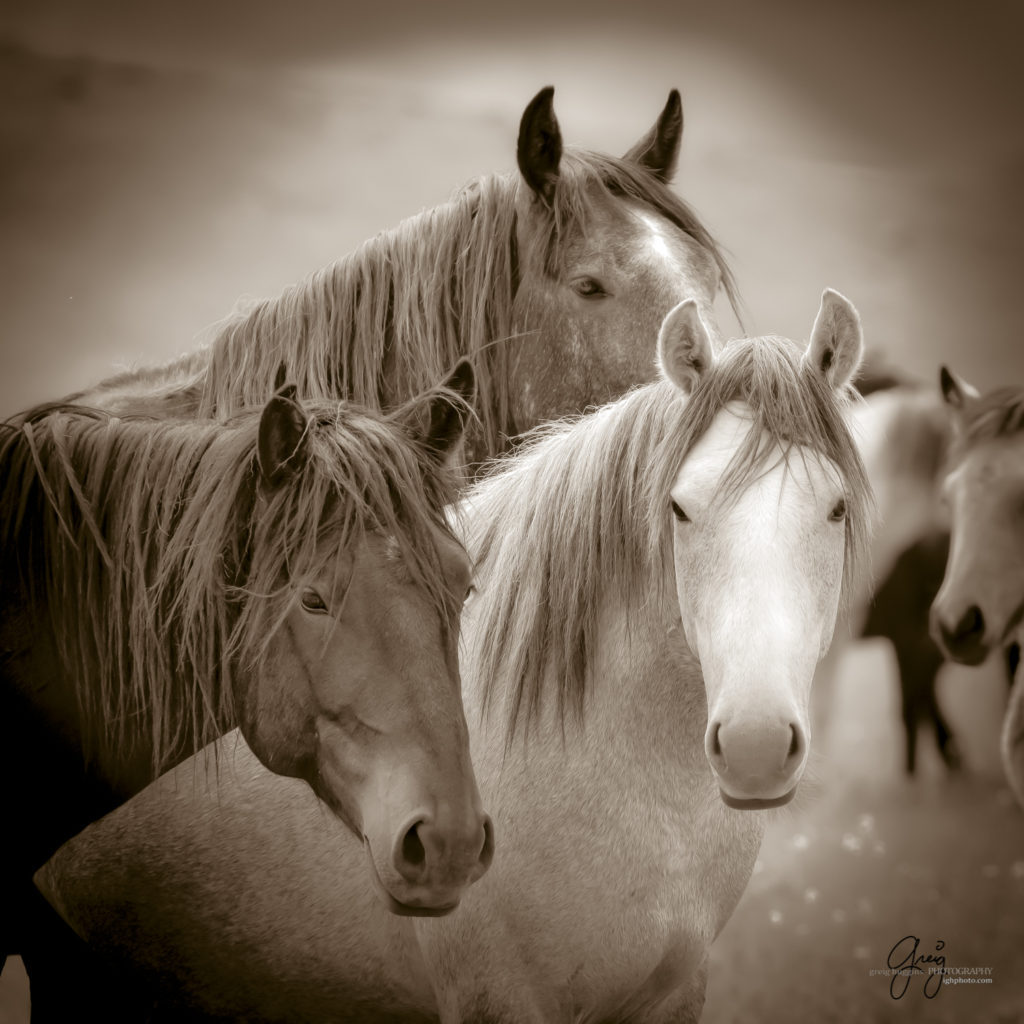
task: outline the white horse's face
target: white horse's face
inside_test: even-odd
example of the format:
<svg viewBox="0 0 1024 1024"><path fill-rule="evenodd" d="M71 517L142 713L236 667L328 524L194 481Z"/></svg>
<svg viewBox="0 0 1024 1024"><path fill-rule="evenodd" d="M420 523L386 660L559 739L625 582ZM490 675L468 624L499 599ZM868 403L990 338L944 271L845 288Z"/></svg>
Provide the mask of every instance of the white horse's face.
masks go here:
<svg viewBox="0 0 1024 1024"><path fill-rule="evenodd" d="M723 409L688 456L671 492L674 521L674 558L679 609L686 640L701 662L708 700L707 756L717 776L724 802L736 807L762 807L789 801L806 765L810 739L808 705L814 669L831 642L842 585L845 545L845 488L837 469L813 452L793 450L786 459L780 450L773 466L734 497L722 498L722 480L731 459L751 428L750 419L739 404Z"/></svg>
<svg viewBox="0 0 1024 1024"><path fill-rule="evenodd" d="M705 749L726 805L750 810L783 804L791 800L806 764L810 741L808 707L814 669L831 642L842 589L847 542L845 482L836 466L812 448L791 446L784 452L775 435L756 439L778 450L753 450L766 457L735 486L730 469L737 452L749 453L750 430L763 428L748 406L734 401L722 407L688 453L671 488L675 577L681 623L688 645L700 660L709 705ZM836 292L826 290L800 370L813 396L821 396L820 387L841 393L858 367L863 349L859 318L851 303ZM687 395L697 390L717 360L695 302L687 300L667 315L658 338L658 359L664 375Z"/></svg>

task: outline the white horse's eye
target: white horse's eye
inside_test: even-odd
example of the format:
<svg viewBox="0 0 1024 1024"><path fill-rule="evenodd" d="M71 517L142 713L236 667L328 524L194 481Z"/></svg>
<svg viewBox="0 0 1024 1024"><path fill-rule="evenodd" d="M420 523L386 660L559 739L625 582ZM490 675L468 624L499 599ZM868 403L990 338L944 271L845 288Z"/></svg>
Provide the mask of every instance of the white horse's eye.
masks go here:
<svg viewBox="0 0 1024 1024"><path fill-rule="evenodd" d="M313 588L306 588L302 593L300 601L303 608L307 611L314 613L322 614L327 612L327 606L322 597Z"/></svg>
<svg viewBox="0 0 1024 1024"><path fill-rule="evenodd" d="M676 519L680 522L690 522L690 518L678 503L673 499L671 502L672 511Z"/></svg>
<svg viewBox="0 0 1024 1024"><path fill-rule="evenodd" d="M847 512L847 505L844 498L840 498L833 507L829 515L829 520L833 522L841 522L846 518Z"/></svg>

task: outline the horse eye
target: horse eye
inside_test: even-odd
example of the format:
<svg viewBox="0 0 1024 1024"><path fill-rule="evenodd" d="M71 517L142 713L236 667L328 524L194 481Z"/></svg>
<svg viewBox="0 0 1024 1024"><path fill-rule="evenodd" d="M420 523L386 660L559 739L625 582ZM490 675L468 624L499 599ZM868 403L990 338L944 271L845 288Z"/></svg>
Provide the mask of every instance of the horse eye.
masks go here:
<svg viewBox="0 0 1024 1024"><path fill-rule="evenodd" d="M303 609L313 613L326 613L328 609L326 604L317 591L311 588L307 588L303 592L300 599Z"/></svg>
<svg viewBox="0 0 1024 1024"><path fill-rule="evenodd" d="M690 522L690 518L678 503L673 499L671 502L672 511L676 519L680 522Z"/></svg>
<svg viewBox="0 0 1024 1024"><path fill-rule="evenodd" d="M841 522L846 518L847 512L847 505L845 499L840 498L831 511L828 519L833 522Z"/></svg>
<svg viewBox="0 0 1024 1024"><path fill-rule="evenodd" d="M463 602L467 601L472 595L476 593L477 589L474 583L470 583L467 588L463 600Z"/></svg>
<svg viewBox="0 0 1024 1024"><path fill-rule="evenodd" d="M599 298L607 295L607 293L600 283L594 279L589 277L584 277L573 281L572 286L573 290L580 296L586 298Z"/></svg>

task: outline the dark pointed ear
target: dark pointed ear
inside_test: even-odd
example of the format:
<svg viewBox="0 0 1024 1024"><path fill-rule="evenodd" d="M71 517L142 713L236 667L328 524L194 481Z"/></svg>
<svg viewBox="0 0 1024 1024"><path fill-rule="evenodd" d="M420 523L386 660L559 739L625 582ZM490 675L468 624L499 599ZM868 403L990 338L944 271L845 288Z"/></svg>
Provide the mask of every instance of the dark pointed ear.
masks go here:
<svg viewBox="0 0 1024 1024"><path fill-rule="evenodd" d="M962 411L980 397L978 390L951 371L943 364L940 368L940 387L944 401L955 410Z"/></svg>
<svg viewBox="0 0 1024 1024"><path fill-rule="evenodd" d="M683 131L683 112L679 91L674 89L670 92L666 105L654 126L648 131L646 135L625 154L625 159L635 162L646 168L665 184L671 181L675 173Z"/></svg>
<svg viewBox="0 0 1024 1024"><path fill-rule="evenodd" d="M972 408L980 396L978 390L944 366L940 366L940 388L944 401L949 408L953 427L958 432L962 430Z"/></svg>
<svg viewBox="0 0 1024 1024"><path fill-rule="evenodd" d="M287 367L285 361L282 360L276 372L273 390L275 394L281 391L285 386L287 379Z"/></svg>
<svg viewBox="0 0 1024 1024"><path fill-rule="evenodd" d="M657 345L657 359L664 376L685 394L691 394L714 363L714 354L710 335L700 315L696 301L690 298L677 305L665 317L660 330Z"/></svg>
<svg viewBox="0 0 1024 1024"><path fill-rule="evenodd" d="M295 399L296 389L294 384L287 384L282 387L266 405L260 418L257 454L262 481L270 488L276 488L289 479L303 467L308 457L310 441L307 416Z"/></svg>
<svg viewBox="0 0 1024 1024"><path fill-rule="evenodd" d="M862 330L859 315L851 302L834 289L825 289L803 360L813 371L822 375L830 388L837 390L848 384L853 378L862 360L864 347Z"/></svg>
<svg viewBox="0 0 1024 1024"><path fill-rule="evenodd" d="M523 178L537 196L548 206L552 204L563 148L559 126L553 110L553 86L548 86L541 90L527 106L521 119L517 149L518 165Z"/></svg>
<svg viewBox="0 0 1024 1024"><path fill-rule="evenodd" d="M448 462L457 452L464 435L476 392L475 374L470 360L462 359L455 367L447 379L443 382L442 387L455 395L440 393L429 401L429 417L426 428L420 434L420 442L441 462Z"/></svg>

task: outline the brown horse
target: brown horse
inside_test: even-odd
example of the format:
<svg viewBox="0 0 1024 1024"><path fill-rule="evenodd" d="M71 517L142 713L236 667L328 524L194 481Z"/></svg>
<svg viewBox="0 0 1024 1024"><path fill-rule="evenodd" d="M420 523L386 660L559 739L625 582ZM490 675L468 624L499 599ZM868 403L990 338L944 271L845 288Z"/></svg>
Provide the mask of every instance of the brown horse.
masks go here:
<svg viewBox="0 0 1024 1024"><path fill-rule="evenodd" d="M5 484L0 500L0 765L11 786L4 804L7 839L0 847L2 954L21 953L31 971L54 955L31 876L61 843L237 722L264 765L278 773L303 779L363 843L369 880L390 911L417 914L448 913L489 865L494 843L470 764L457 661L458 617L470 578L470 562L443 517L454 486L444 464L462 436L464 406L450 389L386 418L337 401L297 402L289 385L260 409L223 423L113 419L109 414L71 406L36 411L2 428L0 454ZM472 369L463 362L448 383L471 394ZM61 993L33 987L38 1010Z"/></svg>
<svg viewBox="0 0 1024 1024"><path fill-rule="evenodd" d="M553 108L553 89L545 87L524 110L518 140L518 174L487 176L471 182L446 204L403 222L276 298L260 302L220 324L209 345L170 364L118 376L75 398L118 411L140 411L150 415L220 417L267 400L278 363L284 360L296 378L300 397L343 397L373 408L389 409L435 383L464 355L472 360L476 375L478 425L472 428L467 454L471 462L502 453L515 435L542 422L610 400L655 376L653 342L664 314L681 300L692 297L717 340L714 296L723 287L735 305L733 280L720 249L692 210L668 186L677 161L683 125L680 95L673 90L657 122L623 158L564 148Z"/></svg>

